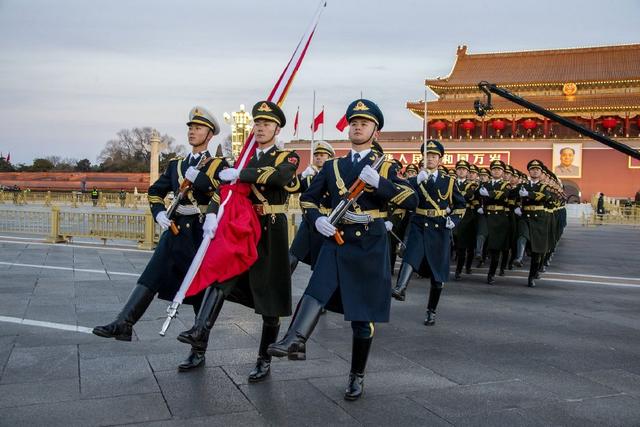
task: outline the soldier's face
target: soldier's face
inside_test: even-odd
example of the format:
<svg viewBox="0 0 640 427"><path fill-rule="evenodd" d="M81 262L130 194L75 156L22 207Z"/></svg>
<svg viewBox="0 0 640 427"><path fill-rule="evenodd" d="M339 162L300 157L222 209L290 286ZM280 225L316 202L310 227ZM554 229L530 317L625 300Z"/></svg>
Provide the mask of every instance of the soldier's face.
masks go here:
<svg viewBox="0 0 640 427"><path fill-rule="evenodd" d="M480 176L480 181L484 183L484 182L488 182L489 180L489 176L485 174L481 175Z"/></svg>
<svg viewBox="0 0 640 427"><path fill-rule="evenodd" d="M474 180L474 181L477 180L478 176L477 172L470 171L468 175L469 179Z"/></svg>
<svg viewBox="0 0 640 427"><path fill-rule="evenodd" d="M511 181L511 179L512 175L509 173L505 171L503 175L503 179L508 180L506 181Z"/></svg>
<svg viewBox="0 0 640 427"><path fill-rule="evenodd" d="M464 179L467 177L469 171L465 168L457 168L456 171L457 178Z"/></svg>
<svg viewBox="0 0 640 427"><path fill-rule="evenodd" d="M533 168L529 170L529 174L532 179L536 180L540 178L541 174L541 169L537 168Z"/></svg>
<svg viewBox="0 0 640 427"><path fill-rule="evenodd" d="M490 172L493 179L501 179L503 175L504 171L502 169L498 168L492 168Z"/></svg>
<svg viewBox="0 0 640 427"><path fill-rule="evenodd" d="M516 185L520 182L520 178L518 176L514 175L512 175L510 180L510 184L515 186Z"/></svg>
<svg viewBox="0 0 640 427"><path fill-rule="evenodd" d="M203 125L196 124L192 124L188 126L188 140L189 144L193 147L198 147L208 142L212 138L213 134L211 133L209 128Z"/></svg>
<svg viewBox="0 0 640 427"><path fill-rule="evenodd" d="M329 157L329 155L325 153L316 153L318 154L314 154L313 164L320 169Z"/></svg>
<svg viewBox="0 0 640 427"><path fill-rule="evenodd" d="M275 141L275 136L280 133L280 127L274 121L262 119L257 119L254 123L253 131L255 140L259 145L263 145L268 144Z"/></svg>
<svg viewBox="0 0 640 427"><path fill-rule="evenodd" d="M378 134L375 123L370 120L362 118L354 118L349 123L349 138L352 143L356 145L361 145L366 143L370 143L373 138L377 138Z"/></svg>
<svg viewBox="0 0 640 427"><path fill-rule="evenodd" d="M407 178L409 178L417 176L417 174L415 170L411 169L407 170L406 170L405 174Z"/></svg>
<svg viewBox="0 0 640 427"><path fill-rule="evenodd" d="M438 154L432 153L427 153L426 158L426 165L427 169L432 170L436 169L438 166L440 161L440 157Z"/></svg>

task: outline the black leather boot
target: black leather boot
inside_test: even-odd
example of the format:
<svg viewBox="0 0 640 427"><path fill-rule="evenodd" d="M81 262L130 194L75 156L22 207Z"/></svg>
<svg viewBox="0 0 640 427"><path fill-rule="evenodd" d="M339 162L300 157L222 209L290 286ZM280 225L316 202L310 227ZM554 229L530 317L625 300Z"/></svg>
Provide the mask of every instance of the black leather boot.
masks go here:
<svg viewBox="0 0 640 427"><path fill-rule="evenodd" d="M435 323L435 319L436 315L435 311L428 309L425 314L425 318L424 323L425 326L433 326Z"/></svg>
<svg viewBox="0 0 640 427"><path fill-rule="evenodd" d="M523 237L519 237L516 244L516 256L514 260L513 259L513 264L518 267L522 267L523 265L523 260L526 244L526 239Z"/></svg>
<svg viewBox="0 0 640 427"><path fill-rule="evenodd" d="M483 261L483 249L485 241L485 236L479 235L476 239L476 245L475 258L478 262Z"/></svg>
<svg viewBox="0 0 640 427"><path fill-rule="evenodd" d="M287 356L289 360L306 360L306 346L305 344L316 325L322 310L323 306L317 299L305 294L299 302L291 323L284 337L279 341L268 346L267 353L269 356L282 357Z"/></svg>
<svg viewBox="0 0 640 427"><path fill-rule="evenodd" d="M507 266L508 262L509 254L509 250L503 250L505 251L501 251L501 256L500 265L499 276L501 276L501 277L505 275L505 270Z"/></svg>
<svg viewBox="0 0 640 427"><path fill-rule="evenodd" d="M289 253L289 259L290 273L293 274L299 262L299 259L294 255L290 252Z"/></svg>
<svg viewBox="0 0 640 427"><path fill-rule="evenodd" d="M429 297L427 307L427 311L425 316L424 325L429 326L433 326L435 323L435 318L436 310L442 291L442 284L437 283L431 285Z"/></svg>
<svg viewBox="0 0 640 427"><path fill-rule="evenodd" d="M487 283L491 285L495 284L495 274L498 266L499 260L499 252L497 251L491 251L490 256L490 264L487 279Z"/></svg>
<svg viewBox="0 0 640 427"><path fill-rule="evenodd" d="M465 271L466 274L472 274L472 268L471 270L473 260L474 250L472 249L468 249L466 254Z"/></svg>
<svg viewBox="0 0 640 427"><path fill-rule="evenodd" d="M461 280L461 275L463 267L465 263L465 259L466 251L463 249L457 251L457 257L455 274L454 278L457 282Z"/></svg>
<svg viewBox="0 0 640 427"><path fill-rule="evenodd" d="M392 297L399 301L404 301L406 296L405 295L407 287L413 273L413 267L409 264L403 262L400 269L396 286L392 290Z"/></svg>
<svg viewBox="0 0 640 427"><path fill-rule="evenodd" d="M348 401L354 401L358 399L362 396L364 389L364 376L366 365L372 342L372 338L359 338L353 337L351 368L347 387L343 398Z"/></svg>
<svg viewBox="0 0 640 427"><path fill-rule="evenodd" d="M271 357L267 352L267 348L277 340L280 325L270 325L266 323L263 323L262 333L260 342L258 358L255 366L248 376L248 383L255 383L263 381L270 373Z"/></svg>
<svg viewBox="0 0 640 427"><path fill-rule="evenodd" d="M178 371L184 372L192 370L203 365L205 361L206 348L202 349L200 348L192 347L189 354L185 360L178 366Z"/></svg>
<svg viewBox="0 0 640 427"><path fill-rule="evenodd" d="M117 317L115 321L103 326L96 326L92 332L99 337L112 338L123 341L132 341L132 327L142 316L153 300L155 296L155 292L142 285L138 284L134 288L131 293L121 312Z"/></svg>
<svg viewBox="0 0 640 427"><path fill-rule="evenodd" d="M527 287L535 287L536 285L534 279L535 279L539 278L538 271L538 269L540 261L540 255L536 253L532 253L531 260L530 271L529 271Z"/></svg>
<svg viewBox="0 0 640 427"><path fill-rule="evenodd" d="M206 289L201 306L193 327L186 331L181 332L177 337L178 341L191 345L196 348L206 348L208 342L209 332L213 326L221 310L224 300L224 295L221 289L210 287Z"/></svg>

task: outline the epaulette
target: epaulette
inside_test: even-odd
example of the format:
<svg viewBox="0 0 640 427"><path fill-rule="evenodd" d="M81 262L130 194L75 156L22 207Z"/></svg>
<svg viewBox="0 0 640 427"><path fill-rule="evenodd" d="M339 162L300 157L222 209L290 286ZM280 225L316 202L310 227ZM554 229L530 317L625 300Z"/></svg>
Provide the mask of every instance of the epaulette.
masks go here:
<svg viewBox="0 0 640 427"><path fill-rule="evenodd" d="M170 162L173 161L177 161L182 160L186 157L177 156L172 158L168 161Z"/></svg>

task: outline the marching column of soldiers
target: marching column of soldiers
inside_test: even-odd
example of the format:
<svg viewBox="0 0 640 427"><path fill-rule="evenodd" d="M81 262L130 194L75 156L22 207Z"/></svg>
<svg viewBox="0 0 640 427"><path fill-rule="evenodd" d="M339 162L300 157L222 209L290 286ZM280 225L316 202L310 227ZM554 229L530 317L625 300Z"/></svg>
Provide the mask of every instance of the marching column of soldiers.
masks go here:
<svg viewBox="0 0 640 427"><path fill-rule="evenodd" d="M255 367L248 374L249 383L263 382L271 373L272 356L305 361L307 343L323 311L341 313L352 328L351 368L343 398L356 401L363 395L365 371L377 323L389 322L392 298L404 302L413 273L431 279L423 324L433 327L438 304L449 277L454 254L454 280L461 280L463 272L471 276L474 258L479 269L489 257L487 283L491 285L510 268L523 267L526 253L530 258L527 286L531 287L549 265L566 223L565 200L560 181L537 159L527 164L528 176L499 160L492 161L488 169L460 160L450 171L441 163L446 150L440 141L429 139L417 147L424 157L420 165L409 164L402 173L400 162L386 159L377 138L384 125L384 114L373 101L358 98L347 107L350 149L344 157L337 157L331 144L320 140L313 147L311 164L298 175L299 155L276 145L277 136L286 124L286 116L277 104L262 100L252 107L256 152L243 169L235 169L226 158L209 154L208 144L221 131L215 116L199 105L190 110L187 135L191 154L171 160L166 170L148 190L149 206L156 222L165 229L149 262L115 320L92 330L96 336L131 342L135 333L133 328L156 297L169 301L173 300L203 239L214 239L217 230L221 183L239 181L250 185L249 197L261 228L256 262L245 272L222 283L212 283L202 292L183 301L194 307L194 325L176 338L191 347L185 360L178 365L179 372L191 371L204 365L209 338L225 301L246 305L262 317L262 330ZM280 318L292 315L291 275L301 261L311 267L312 275L285 334L278 341ZM292 245L288 247L288 200L298 192L303 216ZM182 196L167 210L164 199L171 192ZM336 216L334 210L354 196L348 210ZM397 256L402 259L394 287L392 281Z"/></svg>

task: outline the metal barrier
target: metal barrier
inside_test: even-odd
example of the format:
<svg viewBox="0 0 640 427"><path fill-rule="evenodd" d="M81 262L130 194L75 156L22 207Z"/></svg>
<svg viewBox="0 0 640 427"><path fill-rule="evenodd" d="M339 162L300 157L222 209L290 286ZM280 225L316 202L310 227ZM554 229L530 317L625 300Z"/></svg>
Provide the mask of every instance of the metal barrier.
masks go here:
<svg viewBox="0 0 640 427"><path fill-rule="evenodd" d="M610 205L604 209L606 210L604 214L599 214L595 211L589 214L583 213L582 218L582 222L583 226L604 225L621 225L640 226L640 207L635 206L629 207L625 207Z"/></svg>
<svg viewBox="0 0 640 427"><path fill-rule="evenodd" d="M23 205L32 204L48 206L56 205L76 207L85 205L89 207L93 205L90 192L73 191L69 192L36 191L24 190L18 191L8 190L0 191L0 204L6 204L11 203L17 205ZM110 206L131 208L135 209L139 208L146 208L148 205L146 193L127 193L124 200L120 199L119 193L110 193L100 192L97 204L98 207L106 208Z"/></svg>

